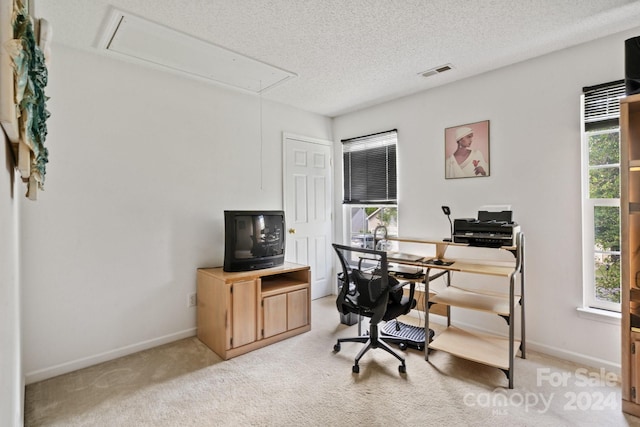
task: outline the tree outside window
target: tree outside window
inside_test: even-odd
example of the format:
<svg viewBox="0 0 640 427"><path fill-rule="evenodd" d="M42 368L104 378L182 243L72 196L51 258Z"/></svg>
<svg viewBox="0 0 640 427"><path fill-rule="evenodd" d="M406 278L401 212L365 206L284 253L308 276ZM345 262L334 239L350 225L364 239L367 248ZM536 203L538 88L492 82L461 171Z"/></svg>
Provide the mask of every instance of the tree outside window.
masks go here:
<svg viewBox="0 0 640 427"><path fill-rule="evenodd" d="M620 196L619 133L618 128L611 128L595 132L587 132L589 159L589 197L593 203L594 245L593 249L594 257L595 281L594 296L597 300L620 304L621 279L620 264L620 213L619 200Z"/></svg>

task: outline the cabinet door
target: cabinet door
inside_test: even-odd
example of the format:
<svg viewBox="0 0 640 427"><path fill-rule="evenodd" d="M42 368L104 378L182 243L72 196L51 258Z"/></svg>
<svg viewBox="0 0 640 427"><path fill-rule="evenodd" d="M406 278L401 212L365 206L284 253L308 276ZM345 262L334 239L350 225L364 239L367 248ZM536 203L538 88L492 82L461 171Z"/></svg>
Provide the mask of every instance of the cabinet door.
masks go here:
<svg viewBox="0 0 640 427"><path fill-rule="evenodd" d="M264 331L264 338L268 337L287 331L287 294L280 294L263 299Z"/></svg>
<svg viewBox="0 0 640 427"><path fill-rule="evenodd" d="M308 289L302 289L300 290L291 292L287 294L287 328L289 330L304 326L309 323L308 296Z"/></svg>
<svg viewBox="0 0 640 427"><path fill-rule="evenodd" d="M234 348L256 341L257 319L256 280L244 281L234 282L232 285L231 299L232 299L231 315L232 337L231 347Z"/></svg>

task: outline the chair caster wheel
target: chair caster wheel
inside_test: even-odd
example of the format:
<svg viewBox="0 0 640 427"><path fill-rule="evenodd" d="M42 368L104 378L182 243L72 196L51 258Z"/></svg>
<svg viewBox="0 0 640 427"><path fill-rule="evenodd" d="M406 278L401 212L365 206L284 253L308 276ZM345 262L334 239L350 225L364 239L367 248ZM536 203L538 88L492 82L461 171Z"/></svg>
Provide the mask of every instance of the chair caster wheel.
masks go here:
<svg viewBox="0 0 640 427"><path fill-rule="evenodd" d="M399 344L399 349L403 351L405 351L406 350L408 346L407 343L403 342L402 342L400 343Z"/></svg>
<svg viewBox="0 0 640 427"><path fill-rule="evenodd" d="M339 352L341 349L341 347L339 343L338 343L334 345L334 352Z"/></svg>
<svg viewBox="0 0 640 427"><path fill-rule="evenodd" d="M406 365L400 365L399 367L399 371L401 374L405 374L406 372Z"/></svg>
<svg viewBox="0 0 640 427"><path fill-rule="evenodd" d="M357 374L358 372L359 374L359 365L354 365L352 368L352 372Z"/></svg>

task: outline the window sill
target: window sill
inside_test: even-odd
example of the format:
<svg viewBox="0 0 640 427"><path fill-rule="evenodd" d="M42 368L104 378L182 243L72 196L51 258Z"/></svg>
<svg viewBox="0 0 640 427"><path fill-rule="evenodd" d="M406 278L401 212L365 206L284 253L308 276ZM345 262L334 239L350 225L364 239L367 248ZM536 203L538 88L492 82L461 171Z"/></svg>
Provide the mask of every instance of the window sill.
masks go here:
<svg viewBox="0 0 640 427"><path fill-rule="evenodd" d="M585 319L597 321L616 325L620 325L621 315L620 313L607 310L591 308L589 307L577 307L578 316Z"/></svg>

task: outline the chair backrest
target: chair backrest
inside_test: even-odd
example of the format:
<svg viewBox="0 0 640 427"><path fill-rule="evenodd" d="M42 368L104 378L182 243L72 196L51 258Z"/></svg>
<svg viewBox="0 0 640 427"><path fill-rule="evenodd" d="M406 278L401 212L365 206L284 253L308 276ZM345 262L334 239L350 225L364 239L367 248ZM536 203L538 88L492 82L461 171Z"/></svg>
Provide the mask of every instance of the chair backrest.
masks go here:
<svg viewBox="0 0 640 427"><path fill-rule="evenodd" d="M333 244L342 268L342 279L343 283L337 298L336 303L339 312L346 314L348 312L357 312L365 316L372 318L371 323L378 323L385 312L389 297L390 286L388 272L387 252L364 248Z"/></svg>

